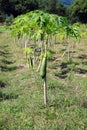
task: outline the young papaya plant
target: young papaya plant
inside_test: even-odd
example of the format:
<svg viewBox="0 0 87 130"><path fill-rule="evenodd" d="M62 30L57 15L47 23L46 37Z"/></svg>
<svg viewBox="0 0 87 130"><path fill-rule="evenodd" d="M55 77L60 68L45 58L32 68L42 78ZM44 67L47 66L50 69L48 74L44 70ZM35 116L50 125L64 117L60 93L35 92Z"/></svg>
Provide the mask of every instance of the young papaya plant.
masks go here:
<svg viewBox="0 0 87 130"><path fill-rule="evenodd" d="M33 59L32 55L34 51L33 50L32 48L28 47L27 47L23 49L26 54L26 56L29 68L32 67L33 69Z"/></svg>
<svg viewBox="0 0 87 130"><path fill-rule="evenodd" d="M24 42L26 45L26 37L27 37L32 41L35 43L34 46L34 56L35 54L36 46L40 45L41 53L42 54L44 53L43 59L40 62L40 74L42 78L43 80L44 78L44 103L46 106L47 102L47 97L46 80L46 76L47 60L47 48L49 41L50 37L54 37L58 34L59 36L60 32L63 32L68 36L66 37L70 36L78 38L78 36L76 30L71 27L68 22L67 19L61 16L56 15L43 12L44 11L34 10L36 11L32 11L25 14L21 15L14 19L13 25L11 27L12 35L18 37L18 39L25 39L25 42ZM28 49L27 51L27 46L25 45L26 46L25 51L28 53L30 53ZM32 61L31 65L33 63ZM33 55L32 53L31 55ZM37 42L38 41L40 42Z"/></svg>
<svg viewBox="0 0 87 130"><path fill-rule="evenodd" d="M65 27L65 31L68 45L68 60L69 62L71 57L70 56L70 42L68 41L70 37L74 38L78 40L80 40L80 34L77 28L74 27L70 25L69 25Z"/></svg>

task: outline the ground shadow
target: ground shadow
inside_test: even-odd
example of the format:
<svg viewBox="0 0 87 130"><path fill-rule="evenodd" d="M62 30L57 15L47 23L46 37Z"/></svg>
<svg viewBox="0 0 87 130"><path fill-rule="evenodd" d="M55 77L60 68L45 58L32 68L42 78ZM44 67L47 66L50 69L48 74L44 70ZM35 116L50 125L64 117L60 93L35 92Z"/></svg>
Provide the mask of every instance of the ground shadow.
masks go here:
<svg viewBox="0 0 87 130"><path fill-rule="evenodd" d="M4 93L0 91L0 101L8 100L13 99L17 99L18 97L18 95L16 94L11 93L9 94Z"/></svg>
<svg viewBox="0 0 87 130"><path fill-rule="evenodd" d="M87 65L87 61L83 61L82 63L83 65Z"/></svg>
<svg viewBox="0 0 87 130"><path fill-rule="evenodd" d="M8 66L4 65L6 66L1 65L0 67L1 71L5 71L3 72L9 71L13 71L17 69L19 68L17 66L13 66L9 67L11 66Z"/></svg>
<svg viewBox="0 0 87 130"><path fill-rule="evenodd" d="M69 72L70 73L71 71L79 74L87 74L87 69L76 67L78 66L75 66L80 64L77 62L71 61L69 62L62 62L59 67L60 67L60 71L57 71L53 74L56 74L54 75L62 79L66 78Z"/></svg>
<svg viewBox="0 0 87 130"><path fill-rule="evenodd" d="M81 106L85 108L87 108L87 101L84 101Z"/></svg>
<svg viewBox="0 0 87 130"><path fill-rule="evenodd" d="M85 54L81 54L83 55L79 55L78 58L81 59L87 59L87 55Z"/></svg>
<svg viewBox="0 0 87 130"><path fill-rule="evenodd" d="M7 45L3 45L5 46L0 46L0 70L3 71L12 71L17 69L17 66L14 65L15 61L12 61L12 57L11 59L12 55L13 54L9 52L9 48L8 47L10 46Z"/></svg>
<svg viewBox="0 0 87 130"><path fill-rule="evenodd" d="M10 53L6 50L7 51L0 50L0 54L1 56L4 55L4 56L8 54L12 54Z"/></svg>
<svg viewBox="0 0 87 130"><path fill-rule="evenodd" d="M11 61L6 59L2 59L2 62L5 64L13 64L14 62L15 61Z"/></svg>
<svg viewBox="0 0 87 130"><path fill-rule="evenodd" d="M0 81L0 88L4 88L7 84L6 82L2 81Z"/></svg>
<svg viewBox="0 0 87 130"><path fill-rule="evenodd" d="M67 68L63 69L62 68L59 72L55 72L55 76L56 76L62 79L66 78L69 71L69 69Z"/></svg>
<svg viewBox="0 0 87 130"><path fill-rule="evenodd" d="M87 69L77 68L75 68L74 71L80 74L86 74L87 73Z"/></svg>

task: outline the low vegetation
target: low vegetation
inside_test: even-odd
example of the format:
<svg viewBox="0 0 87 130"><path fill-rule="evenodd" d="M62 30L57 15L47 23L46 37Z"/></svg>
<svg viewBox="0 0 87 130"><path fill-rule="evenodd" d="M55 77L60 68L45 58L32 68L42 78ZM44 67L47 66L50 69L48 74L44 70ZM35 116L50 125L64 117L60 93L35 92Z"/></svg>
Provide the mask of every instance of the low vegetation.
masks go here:
<svg viewBox="0 0 87 130"><path fill-rule="evenodd" d="M3 130L87 130L87 36L86 25L79 24L82 39L79 41L77 41L72 38L67 39L63 36L57 36L55 41L54 37L49 47L48 59L47 68L47 86L48 102L47 106L44 106L43 99L43 81L37 69L40 58L36 63L38 63L33 67L28 65L27 63L25 51L23 49L23 42L20 40L12 38L9 31L5 30L5 27L0 27L0 76L0 129ZM27 57L31 56L33 50L28 50ZM31 39L29 46L33 47L33 40ZM40 47L38 46L36 55L40 53ZM69 52L70 56L68 61L68 46L69 48ZM39 58L44 57L39 55ZM75 26L77 25L72 25ZM50 38L49 41L50 43Z"/></svg>

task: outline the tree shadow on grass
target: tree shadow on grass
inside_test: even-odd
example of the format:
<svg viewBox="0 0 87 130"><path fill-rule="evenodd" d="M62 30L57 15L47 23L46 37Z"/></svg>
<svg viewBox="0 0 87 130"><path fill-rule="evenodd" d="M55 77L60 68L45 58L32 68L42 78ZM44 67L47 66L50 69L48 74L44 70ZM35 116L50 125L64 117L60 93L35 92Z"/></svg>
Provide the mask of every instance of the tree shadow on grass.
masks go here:
<svg viewBox="0 0 87 130"><path fill-rule="evenodd" d="M4 88L7 84L5 81L0 81L0 88Z"/></svg>
<svg viewBox="0 0 87 130"><path fill-rule="evenodd" d="M81 54L83 55L79 55L78 58L81 59L87 59L87 55L85 54Z"/></svg>
<svg viewBox="0 0 87 130"><path fill-rule="evenodd" d="M83 101L82 107L86 108L87 110L87 101L85 101L84 103Z"/></svg>
<svg viewBox="0 0 87 130"><path fill-rule="evenodd" d="M61 69L66 68L71 65L71 66L74 65L74 66L79 65L79 63L71 60L70 61L64 62L63 61L60 65Z"/></svg>
<svg viewBox="0 0 87 130"><path fill-rule="evenodd" d="M9 59L13 56L10 54L8 54L7 52L5 53L2 55L1 54L0 65L0 70L3 71L12 71L17 69L18 67L13 64L16 62L11 60L13 59Z"/></svg>
<svg viewBox="0 0 87 130"><path fill-rule="evenodd" d="M54 75L62 79L65 79L66 78L69 71L68 64L68 62L62 62L60 65L60 69L61 67L60 71L57 71L53 74L56 74Z"/></svg>
<svg viewBox="0 0 87 130"><path fill-rule="evenodd" d="M7 45L2 45L4 46L0 46L0 56L7 56L12 54L13 53L9 52L9 46Z"/></svg>
<svg viewBox="0 0 87 130"><path fill-rule="evenodd" d="M87 65L87 61L83 61L82 63L83 65Z"/></svg>
<svg viewBox="0 0 87 130"><path fill-rule="evenodd" d="M61 67L60 71L57 71L53 74L56 74L54 75L62 79L65 79L67 76L71 71L75 73L81 74L85 75L83 74L87 74L87 69L77 67L76 65L80 65L79 64L78 62L71 61L69 62L62 62L60 65L60 69Z"/></svg>
<svg viewBox="0 0 87 130"><path fill-rule="evenodd" d="M7 72L8 71L13 71L17 69L19 68L16 66L11 66L11 67L4 65L6 66L1 65L0 67L1 71Z"/></svg>
<svg viewBox="0 0 87 130"><path fill-rule="evenodd" d="M5 64L9 64L7 65L12 64L15 62L13 61L11 61L6 59L2 59L2 62Z"/></svg>
<svg viewBox="0 0 87 130"><path fill-rule="evenodd" d="M78 63L73 61L69 61L67 62L63 62L60 64L60 68L61 68L59 72L57 71L55 72L55 76L57 76L62 79L65 79L67 76L69 72L74 71L74 68L77 64L78 66Z"/></svg>
<svg viewBox="0 0 87 130"><path fill-rule="evenodd" d="M0 55L2 56L3 55L4 56L8 54L11 54L7 51L0 50Z"/></svg>
<svg viewBox="0 0 87 130"><path fill-rule="evenodd" d="M74 71L80 74L86 74L87 73L87 69L77 68L76 67Z"/></svg>
<svg viewBox="0 0 87 130"><path fill-rule="evenodd" d="M7 94L0 91L0 102L5 100L16 99L18 98L18 95L13 93Z"/></svg>
<svg viewBox="0 0 87 130"><path fill-rule="evenodd" d="M66 78L69 71L69 69L67 68L63 69L60 70L62 71L56 72L55 71L55 76L56 76L62 79Z"/></svg>

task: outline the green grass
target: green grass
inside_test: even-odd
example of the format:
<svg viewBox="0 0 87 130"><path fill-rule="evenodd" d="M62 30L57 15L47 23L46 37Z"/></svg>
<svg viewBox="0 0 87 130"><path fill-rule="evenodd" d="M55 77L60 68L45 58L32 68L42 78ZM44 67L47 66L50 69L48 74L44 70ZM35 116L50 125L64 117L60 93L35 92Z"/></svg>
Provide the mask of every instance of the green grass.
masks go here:
<svg viewBox="0 0 87 130"><path fill-rule="evenodd" d="M56 44L53 51L57 53L53 54L54 58L53 59L55 60L49 60L48 62L47 75L47 87L48 99L48 103L47 107L44 106L43 101L43 87L42 82L43 82L39 74L39 73L34 70L32 72L32 69L28 69L27 64L26 66L25 56L22 49L21 50L21 46L14 42L14 41L7 32L4 32L0 34L0 130L87 130L87 38L85 43L83 39L79 44L75 46L75 52L72 56L72 60L68 61L67 60L67 52L62 58L63 50L66 47L62 44Z"/></svg>

